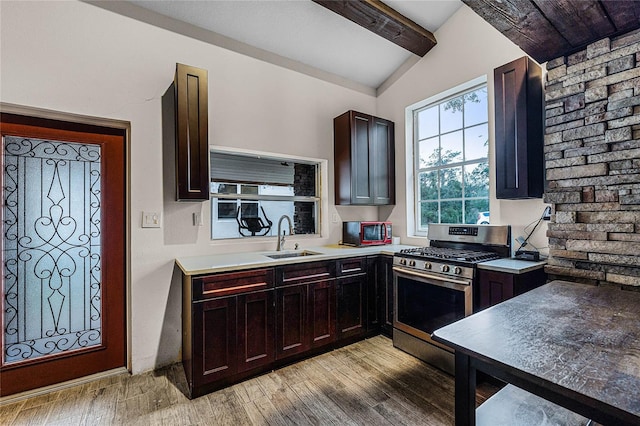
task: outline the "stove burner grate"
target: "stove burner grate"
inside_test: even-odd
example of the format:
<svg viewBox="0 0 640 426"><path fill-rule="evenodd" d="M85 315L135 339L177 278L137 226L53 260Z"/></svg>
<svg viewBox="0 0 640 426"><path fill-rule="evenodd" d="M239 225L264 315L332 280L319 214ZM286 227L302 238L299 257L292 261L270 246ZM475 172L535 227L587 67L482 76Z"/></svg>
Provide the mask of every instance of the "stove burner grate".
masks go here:
<svg viewBox="0 0 640 426"><path fill-rule="evenodd" d="M488 252L473 250L465 250L449 248L427 246L418 248L404 249L399 252L402 254L425 258L442 259L469 262L478 262L490 260L499 259L499 255L493 252Z"/></svg>

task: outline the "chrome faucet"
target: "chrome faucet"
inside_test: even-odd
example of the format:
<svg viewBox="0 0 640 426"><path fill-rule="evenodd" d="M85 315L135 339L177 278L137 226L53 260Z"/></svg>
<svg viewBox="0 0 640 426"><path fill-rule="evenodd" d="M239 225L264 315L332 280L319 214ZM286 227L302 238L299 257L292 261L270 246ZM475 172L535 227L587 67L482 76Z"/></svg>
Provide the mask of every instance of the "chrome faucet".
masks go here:
<svg viewBox="0 0 640 426"><path fill-rule="evenodd" d="M284 247L285 239L285 231L281 231L281 227L283 219L287 219L289 226L289 235L292 235L294 231L293 228L292 222L290 217L286 215L282 215L279 220L278 223L278 234L277 251L281 251Z"/></svg>

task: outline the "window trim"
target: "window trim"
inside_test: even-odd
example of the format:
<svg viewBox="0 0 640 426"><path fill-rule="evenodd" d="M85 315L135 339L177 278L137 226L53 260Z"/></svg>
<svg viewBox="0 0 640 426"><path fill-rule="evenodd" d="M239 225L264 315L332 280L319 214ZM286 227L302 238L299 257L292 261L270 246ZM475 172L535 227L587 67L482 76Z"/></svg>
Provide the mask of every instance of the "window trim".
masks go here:
<svg viewBox="0 0 640 426"><path fill-rule="evenodd" d="M285 160L300 163L304 163L316 166L316 196L295 196L240 194L213 194L209 188L210 201L206 203L210 211L209 232L209 239L212 244L221 242L242 241L242 238L213 238L213 230L211 226L214 215L212 199L224 200L255 201L260 205L260 201L291 201L314 202L317 220L316 233L312 234L295 234L294 238L322 238L329 234L329 227L325 212L329 210L328 177L328 160L317 158L270 152L250 150L244 149L209 145L209 152L231 154L241 156L260 157L278 160ZM261 239L273 239L273 236L251 237L251 241L257 241Z"/></svg>
<svg viewBox="0 0 640 426"><path fill-rule="evenodd" d="M414 125L414 112L427 106L435 103L439 103L456 96L463 92L469 91L475 87L485 85L489 91L487 75L483 75L434 95L428 98L410 105L405 108L405 147L407 155L405 155L406 185L405 184L406 198L406 217L407 235L411 237L427 237L427 232L418 230L416 215L416 207L418 203L418 191L416 178L415 174L416 170L416 157L415 142L417 135L417 130ZM491 141L491 129L489 125L489 140ZM489 162L489 153L487 157L487 162ZM489 146L489 152L491 144L490 141Z"/></svg>

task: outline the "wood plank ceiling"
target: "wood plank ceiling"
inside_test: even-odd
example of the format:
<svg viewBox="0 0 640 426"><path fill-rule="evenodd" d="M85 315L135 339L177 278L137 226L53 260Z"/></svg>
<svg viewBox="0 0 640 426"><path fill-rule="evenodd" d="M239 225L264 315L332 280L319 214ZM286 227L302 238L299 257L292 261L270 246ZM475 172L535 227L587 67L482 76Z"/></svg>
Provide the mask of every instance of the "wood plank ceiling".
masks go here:
<svg viewBox="0 0 640 426"><path fill-rule="evenodd" d="M461 0L469 7L538 62L540 63L575 52L598 40L631 31L640 28L640 1L620 0Z"/></svg>

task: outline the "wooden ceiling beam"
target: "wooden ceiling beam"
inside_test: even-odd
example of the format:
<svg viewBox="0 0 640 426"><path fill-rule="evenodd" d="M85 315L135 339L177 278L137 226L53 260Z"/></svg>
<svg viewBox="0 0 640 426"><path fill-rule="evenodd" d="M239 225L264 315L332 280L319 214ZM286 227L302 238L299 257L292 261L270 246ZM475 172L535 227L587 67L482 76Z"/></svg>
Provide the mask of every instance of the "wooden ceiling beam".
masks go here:
<svg viewBox="0 0 640 426"><path fill-rule="evenodd" d="M338 14L421 57L437 44L436 39L432 33L390 7L378 0L311 0Z"/></svg>

